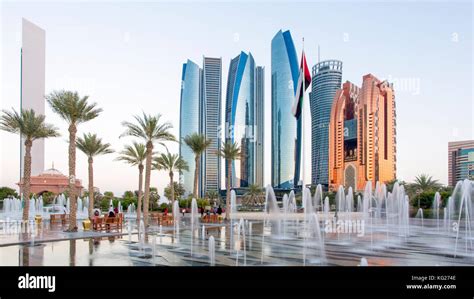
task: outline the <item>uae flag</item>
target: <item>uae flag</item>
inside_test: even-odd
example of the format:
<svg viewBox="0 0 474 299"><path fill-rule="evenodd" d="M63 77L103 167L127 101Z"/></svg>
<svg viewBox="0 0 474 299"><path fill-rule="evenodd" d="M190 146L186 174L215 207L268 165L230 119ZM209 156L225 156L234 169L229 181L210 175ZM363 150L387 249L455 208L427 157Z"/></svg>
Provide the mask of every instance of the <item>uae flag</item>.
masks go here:
<svg viewBox="0 0 474 299"><path fill-rule="evenodd" d="M303 50L302 57L300 67L299 79L298 80L297 91L295 95L295 100L292 108L292 112L295 117L299 118L301 114L302 107L304 96L305 91L309 86L311 82L311 77L309 69L307 63L304 51Z"/></svg>

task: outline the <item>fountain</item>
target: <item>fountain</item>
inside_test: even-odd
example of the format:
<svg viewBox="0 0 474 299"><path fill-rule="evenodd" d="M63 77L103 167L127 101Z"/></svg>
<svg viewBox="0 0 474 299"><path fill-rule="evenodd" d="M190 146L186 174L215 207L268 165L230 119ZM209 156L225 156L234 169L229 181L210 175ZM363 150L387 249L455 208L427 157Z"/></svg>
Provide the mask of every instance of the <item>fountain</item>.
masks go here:
<svg viewBox="0 0 474 299"><path fill-rule="evenodd" d="M361 258L359 266L368 266L368 262L366 258L362 257L364 258Z"/></svg>
<svg viewBox="0 0 474 299"><path fill-rule="evenodd" d="M241 245L242 247L241 241L243 244L243 253L244 265L245 267L247 262L246 259L246 243L245 228L245 224L243 218L241 218L237 226L237 241L234 245L236 248L236 266L240 265L239 264L239 254L241 250ZM242 241L241 239L242 236Z"/></svg>
<svg viewBox="0 0 474 299"><path fill-rule="evenodd" d="M209 239L208 244L209 260L210 266L215 266L215 241L213 236L210 236Z"/></svg>
<svg viewBox="0 0 474 299"><path fill-rule="evenodd" d="M180 211L179 204L178 200L175 200L173 204L173 208L172 212L173 218L173 225L174 227L173 232L173 236L175 239L178 235L179 237L179 226L181 214Z"/></svg>
<svg viewBox="0 0 474 299"><path fill-rule="evenodd" d="M433 214L433 218L437 219L436 220L437 226L438 231L439 229L439 210L441 206L441 197L439 192L436 192L434 197L432 206Z"/></svg>

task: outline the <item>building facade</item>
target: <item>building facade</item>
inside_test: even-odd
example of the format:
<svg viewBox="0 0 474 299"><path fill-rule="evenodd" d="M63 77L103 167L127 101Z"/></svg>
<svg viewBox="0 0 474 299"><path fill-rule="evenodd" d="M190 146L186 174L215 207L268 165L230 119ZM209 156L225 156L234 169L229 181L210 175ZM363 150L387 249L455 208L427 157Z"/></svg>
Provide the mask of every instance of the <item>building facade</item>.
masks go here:
<svg viewBox="0 0 474 299"><path fill-rule="evenodd" d="M254 135L256 132L255 141L256 150L255 153L255 179L254 183L260 186L264 187L264 172L265 166L264 159L264 150L265 138L264 134L265 122L264 118L265 114L265 102L264 84L265 68L261 66L257 66L255 74L255 126Z"/></svg>
<svg viewBox="0 0 474 299"><path fill-rule="evenodd" d="M45 31L39 27L25 19L22 19L22 37L21 60L21 82L20 105L21 109L33 109L36 114L45 114ZM32 161L31 170L31 175L37 175L45 169L44 161L45 153L45 143L44 139L39 139L34 142L34 145L31 150ZM20 174L23 175L24 141L20 136Z"/></svg>
<svg viewBox="0 0 474 299"><path fill-rule="evenodd" d="M69 187L69 180L67 176L63 174L53 167L40 173L37 175L31 176L30 181L30 192L37 195L37 196L41 195L45 192L51 192L57 195L66 191ZM78 194L82 194L83 188L81 180L75 178L75 184ZM23 186L24 188L23 180L16 184L20 187L20 193L23 193Z"/></svg>
<svg viewBox="0 0 474 299"><path fill-rule="evenodd" d="M301 118L295 119L291 111L296 92L299 74L299 67L297 53L289 30L284 32L280 30L273 38L271 44L271 108L272 120L271 179L273 187L280 188L292 188L299 183L301 144Z"/></svg>
<svg viewBox="0 0 474 299"><path fill-rule="evenodd" d="M469 140L465 141L448 142L448 185L454 187L457 182L465 179L474 180L474 140Z"/></svg>
<svg viewBox="0 0 474 299"><path fill-rule="evenodd" d="M182 73L181 95L180 104L180 140L192 133L199 133L204 135L212 141L211 145L207 148L201 156L201 165L198 180L198 195L202 197L210 190L214 190L218 191L220 188L220 157L218 157L217 152L220 148L221 138L220 139L221 121L221 102L222 62L221 58L203 57L203 68L201 68L195 63L189 60L183 64ZM185 143L181 141L180 146L180 154L189 166L189 171L183 172L180 176L180 181L188 194L192 193L194 185L195 159L195 155Z"/></svg>
<svg viewBox="0 0 474 299"><path fill-rule="evenodd" d="M222 83L222 58L203 57L203 64L202 87L201 116L201 133L213 141L202 155L201 180L200 196L204 196L208 190L220 190L221 167L220 158L217 154L220 148L221 140L220 136L221 132L221 105Z"/></svg>
<svg viewBox="0 0 474 299"><path fill-rule="evenodd" d="M312 164L311 171L311 183L314 185L320 184L326 188L328 187L328 168L329 160L328 156L329 142L329 126L332 104L337 90L341 88L342 74L342 62L337 60L328 60L317 63L312 69L312 90L310 94L311 126L311 160Z"/></svg>
<svg viewBox="0 0 474 299"><path fill-rule="evenodd" d="M337 91L332 105L329 129L329 179L330 189L334 189L341 185L351 187L355 190L363 190L367 181L371 181L374 187L377 181L386 182L396 178L396 122L395 97L392 84L385 81L381 81L371 74L363 76L362 88L360 88L350 82L345 82L342 88Z"/></svg>
<svg viewBox="0 0 474 299"><path fill-rule="evenodd" d="M180 182L186 191L191 192L194 186L195 160L194 154L190 148L183 143L183 138L187 135L200 132L200 116L201 94L201 85L202 69L195 63L189 60L183 64L182 75L180 105L180 147L179 149L181 157L188 163L189 171L184 171L180 176Z"/></svg>

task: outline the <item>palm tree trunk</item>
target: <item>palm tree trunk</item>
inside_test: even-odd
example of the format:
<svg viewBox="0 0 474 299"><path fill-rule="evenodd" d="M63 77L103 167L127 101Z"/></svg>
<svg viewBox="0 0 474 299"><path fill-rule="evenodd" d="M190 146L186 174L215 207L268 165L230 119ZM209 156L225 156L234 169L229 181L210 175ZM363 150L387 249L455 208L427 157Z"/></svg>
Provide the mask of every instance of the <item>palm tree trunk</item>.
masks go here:
<svg viewBox="0 0 474 299"><path fill-rule="evenodd" d="M173 179L174 175L173 171L170 171L169 175L170 179L170 184L171 198L172 208L174 205L175 196L174 185L174 181Z"/></svg>
<svg viewBox="0 0 474 299"><path fill-rule="evenodd" d="M141 217L142 206L143 186L143 172L144 168L143 164L139 164L139 184L138 193L137 212L137 223L139 226L139 224Z"/></svg>
<svg viewBox="0 0 474 299"><path fill-rule="evenodd" d="M88 159L88 172L89 180L88 184L89 196L89 208L88 206L89 212L89 217L91 220L93 216L94 200L94 196L93 177L93 159L94 158L90 157Z"/></svg>
<svg viewBox="0 0 474 299"><path fill-rule="evenodd" d="M194 184L193 197L197 199L198 197L198 180L199 176L200 160L200 155L196 155L195 160L195 169L194 180Z"/></svg>
<svg viewBox="0 0 474 299"><path fill-rule="evenodd" d="M29 217L30 192L31 165L31 155L32 141L27 139L24 144L25 144L24 168L23 181L23 197L24 201L23 216L23 221L28 221Z"/></svg>
<svg viewBox="0 0 474 299"><path fill-rule="evenodd" d="M76 187L75 185L76 181L75 177L76 155L76 137L77 129L75 124L71 124L69 127L69 171L69 186L70 208L69 223L68 232L77 232L77 221L76 217L77 207L77 200Z"/></svg>
<svg viewBox="0 0 474 299"><path fill-rule="evenodd" d="M145 187L143 214L145 227L149 226L148 225L148 215L149 205L150 189L151 171L153 144L151 141L148 141L146 147L146 155L145 176Z"/></svg>
<svg viewBox="0 0 474 299"><path fill-rule="evenodd" d="M231 160L227 159L229 160L226 160L227 168L226 188L226 210L225 215L226 220L229 219L230 219L230 205L231 179L232 176L231 171Z"/></svg>

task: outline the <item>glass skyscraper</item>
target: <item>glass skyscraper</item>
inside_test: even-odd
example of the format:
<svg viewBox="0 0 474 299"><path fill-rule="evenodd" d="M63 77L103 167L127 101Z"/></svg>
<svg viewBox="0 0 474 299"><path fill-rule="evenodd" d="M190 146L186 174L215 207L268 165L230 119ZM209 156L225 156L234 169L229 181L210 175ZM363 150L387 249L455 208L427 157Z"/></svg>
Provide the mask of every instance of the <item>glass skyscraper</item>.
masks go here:
<svg viewBox="0 0 474 299"><path fill-rule="evenodd" d="M240 144L241 154L239 160L232 161L232 179L231 183L232 187L246 187L255 182L255 152L256 148L255 143L255 70L255 63L252 55L242 52L231 60L229 70L227 86L226 103L226 139Z"/></svg>
<svg viewBox="0 0 474 299"><path fill-rule="evenodd" d="M255 181L254 183L260 186L264 187L264 119L264 113L265 109L264 98L264 77L265 69L261 66L257 66L255 74L255 126L254 135L256 132L255 141L256 145L255 158Z"/></svg>
<svg viewBox="0 0 474 299"><path fill-rule="evenodd" d="M311 183L315 185L320 184L326 187L328 186L329 132L329 126L331 109L336 91L341 88L342 74L342 62L337 60L328 60L317 63L312 69L312 90L310 94L311 126L311 158L312 162L311 177Z"/></svg>
<svg viewBox="0 0 474 299"><path fill-rule="evenodd" d="M272 118L272 185L277 188L292 188L299 183L301 143L301 118L295 119L291 111L295 96L298 81L299 71L299 65L296 50L289 30L284 32L280 31L273 37L271 45L271 88Z"/></svg>
<svg viewBox="0 0 474 299"><path fill-rule="evenodd" d="M183 143L183 138L190 134L200 132L200 123L201 87L201 77L202 71L198 65L189 60L183 64L182 73L180 108L180 139L181 143L180 148L180 155L187 163L189 167L189 171L183 171L182 175L180 176L184 189L189 192L193 191L194 184L195 158L194 154L188 146Z"/></svg>
<svg viewBox="0 0 474 299"><path fill-rule="evenodd" d="M222 58L203 57L203 64L202 87L202 97L200 113L201 113L201 133L213 141L205 151L202 156L201 179L201 187L200 195L204 196L208 190L214 190L218 191L220 188L220 158L217 154L220 148L221 110L222 70Z"/></svg>
<svg viewBox="0 0 474 299"><path fill-rule="evenodd" d="M182 141L185 136L194 133L204 134L208 138L212 140L212 145L201 155L201 166L198 181L198 195L203 197L208 190L220 190L220 158L216 155L220 147L221 105L221 80L222 82L221 58L216 58L204 57L202 70L196 63L189 60L183 65L182 74L180 117L180 154L189 166L189 171L184 171L180 177L180 181L187 192L192 193L194 185L195 159L195 155L187 145Z"/></svg>

